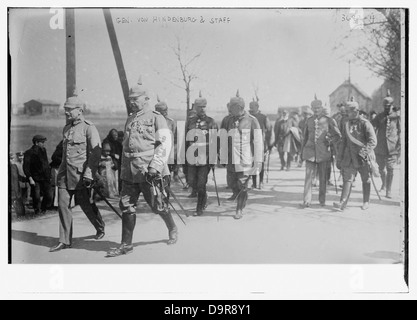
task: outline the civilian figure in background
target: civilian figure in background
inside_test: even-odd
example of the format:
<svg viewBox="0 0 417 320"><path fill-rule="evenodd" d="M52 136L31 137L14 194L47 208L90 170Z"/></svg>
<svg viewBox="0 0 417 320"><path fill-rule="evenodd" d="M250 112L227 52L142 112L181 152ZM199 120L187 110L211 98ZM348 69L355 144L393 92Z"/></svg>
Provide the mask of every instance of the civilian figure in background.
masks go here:
<svg viewBox="0 0 417 320"><path fill-rule="evenodd" d="M311 104L314 114L315 115L308 119L304 133L302 158L306 161L306 173L304 191L304 201L300 208L307 208L311 206L312 200L312 190L313 180L316 173L318 174L320 187L319 194L319 202L322 207L326 206L327 177L328 166L332 156L330 148L332 144L336 146L341 137L341 133L337 126L335 120L323 114L323 103L315 97L315 99Z"/></svg>
<svg viewBox="0 0 417 320"><path fill-rule="evenodd" d="M21 192L20 183L20 179L19 170L15 162L14 155L13 153L10 153L9 162L9 187L10 185L9 192L9 217L11 222L12 208L14 208L17 217L21 217L25 216L25 209Z"/></svg>
<svg viewBox="0 0 417 320"><path fill-rule="evenodd" d="M196 99L194 105L198 116L188 121L187 136L187 158L189 163L188 170L188 180L194 192L189 196L192 198L197 197L197 206L195 216L201 216L204 212L207 206L208 197L207 190L208 176L211 170L217 162L217 148L215 154L210 154L210 147L214 143L212 134L210 136L210 130L215 130L217 133L218 127L214 119L207 116L206 110L207 106L207 101L200 92L200 96Z"/></svg>
<svg viewBox="0 0 417 320"><path fill-rule="evenodd" d="M372 123L377 133L377 145L375 149L376 158L379 168L382 181L382 185L381 192L386 191L386 197L390 199L392 198L392 185L394 177L394 172L395 166L399 161L401 153L401 119L399 113L395 108L393 98L389 95L383 100L384 107L384 111L375 117Z"/></svg>
<svg viewBox="0 0 417 320"><path fill-rule="evenodd" d="M173 182L179 182L179 166L177 166L177 125L175 121L168 116L168 106L166 102L160 100L159 95L157 98L158 103L155 106L155 110L165 117L166 121L169 129L171 133L172 150L169 159L169 169L173 177Z"/></svg>
<svg viewBox="0 0 417 320"><path fill-rule="evenodd" d="M278 121L275 126L275 144L278 149L281 161L281 171L285 170L290 171L291 169L291 162L294 155L296 155L301 148L301 138L299 132L298 126L298 122L293 117L289 117L289 112L286 110L282 110L282 119Z"/></svg>
<svg viewBox="0 0 417 320"><path fill-rule="evenodd" d="M232 116L229 119L225 129L228 134L228 139L221 139L222 143L220 147L221 153L221 164L227 163L228 171L231 172L232 178L233 196L230 200L237 200L237 205L235 219L239 220L243 218L249 195L248 192L248 184L251 176L258 175L261 169L264 155L264 150L262 132L258 120L245 111L245 101L240 96L238 91L236 97L232 97L230 101L230 111Z"/></svg>
<svg viewBox="0 0 417 320"><path fill-rule="evenodd" d="M102 153L99 164L98 169L98 174L100 175L101 179L100 178L101 183L100 187L102 195L107 198L111 198L113 199L119 197L118 162L112 154L112 150L110 144L106 142L102 146ZM95 194L95 200L102 200L98 194Z"/></svg>
<svg viewBox="0 0 417 320"><path fill-rule="evenodd" d="M57 146L51 158L52 160L50 164L51 170L51 183L54 193L53 191L54 197L53 195L54 201L54 207L58 207L58 186L57 179L58 171L62 161L63 145L63 140L61 140L61 141Z"/></svg>
<svg viewBox="0 0 417 320"><path fill-rule="evenodd" d="M29 181L25 175L23 167L24 159L24 152L17 152L16 155L16 159L15 163L18 168L19 172L19 183L23 204L26 205L28 204L28 197L30 188Z"/></svg>
<svg viewBox="0 0 417 320"><path fill-rule="evenodd" d="M112 129L109 133L107 137L103 140L102 145L106 143L110 146L111 150L111 155L118 163L121 161L122 149L122 144L118 139L119 135L117 130L116 129Z"/></svg>
<svg viewBox="0 0 417 320"><path fill-rule="evenodd" d="M51 173L48 160L47 152L45 148L45 142L47 138L41 135L35 135L32 140L33 144L32 148L28 150L24 153L24 161L23 168L25 176L27 177L31 186L31 195L32 193L33 206L35 214L44 213L53 206L51 179ZM42 202L41 199L41 195L43 195Z"/></svg>
<svg viewBox="0 0 417 320"><path fill-rule="evenodd" d="M63 146L62 161L57 175L58 195L58 206L60 222L60 226L59 230L60 236L58 245L50 249L50 252L57 252L72 247L73 225L73 216L70 207L71 199L75 197L75 203L79 205L95 229L96 233L95 239L100 241L105 235L105 225L99 210L96 205L92 200L92 187L95 181L99 181L100 177L97 172L99 162L101 154L101 146L99 134L93 123L85 119L83 114L85 106L84 102L76 96L67 99L64 105L65 112L67 119L67 124L63 130Z"/></svg>
<svg viewBox="0 0 417 320"><path fill-rule="evenodd" d="M265 150L265 157L264 161L262 165L262 169L259 175L259 185L257 182L257 176L253 176L253 187L262 190L264 182L265 167L265 163L267 162L268 153L271 152L274 144L273 137L273 127L267 116L261 113L259 103L258 97L255 102L255 98L250 104L250 114L257 119L259 123L262 130Z"/></svg>
<svg viewBox="0 0 417 320"><path fill-rule="evenodd" d="M165 223L169 233L168 245L174 245L178 238L178 229L171 214L165 191L166 184L169 177L168 159L171 151L171 144L170 133L165 118L149 106L149 96L140 79L138 84L129 90L129 100L132 112L127 119L123 144L122 167L122 186L121 197L119 205L122 212L122 235L121 244L118 248L110 250L107 254L107 258L113 258L132 253L134 248L133 243L133 237L136 224L136 205L141 194L153 212L161 217Z"/></svg>
<svg viewBox="0 0 417 320"><path fill-rule="evenodd" d="M343 171L343 188L341 197L339 203L334 203L334 208L341 211L345 210L349 200L352 188L352 184L358 172L360 173L362 179L363 189L363 203L362 210L368 210L371 191L371 174L375 173L370 169L377 167L375 163L372 167L370 164L375 162L375 158L374 149L377 143L375 132L371 123L367 120L361 117L359 111L359 104L354 101L350 101L347 105L349 119L342 129L342 140L339 146L340 149L337 158L337 167Z"/></svg>

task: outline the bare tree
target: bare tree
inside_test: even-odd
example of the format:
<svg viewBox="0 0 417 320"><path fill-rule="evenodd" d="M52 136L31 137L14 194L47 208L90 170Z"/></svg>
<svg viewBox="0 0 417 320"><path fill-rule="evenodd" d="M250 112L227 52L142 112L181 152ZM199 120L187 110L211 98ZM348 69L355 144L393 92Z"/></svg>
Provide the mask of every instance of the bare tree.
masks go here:
<svg viewBox="0 0 417 320"><path fill-rule="evenodd" d="M198 79L197 75L193 72L191 66L197 59L201 57L202 53L201 52L190 57L189 58L186 51L182 45L181 40L178 35L176 38L177 42L176 45L171 47L172 50L175 55L180 67L181 75L182 76L180 80L183 82L183 86L176 85L186 91L186 96L187 112L191 109L191 84L194 80Z"/></svg>
<svg viewBox="0 0 417 320"><path fill-rule="evenodd" d="M360 28L352 28L350 31L335 48L336 50L343 49L344 55L353 55L357 62L361 63L377 76L383 79L400 84L401 82L401 27L401 9L377 9L376 15L364 17ZM345 48L347 43L350 48Z"/></svg>

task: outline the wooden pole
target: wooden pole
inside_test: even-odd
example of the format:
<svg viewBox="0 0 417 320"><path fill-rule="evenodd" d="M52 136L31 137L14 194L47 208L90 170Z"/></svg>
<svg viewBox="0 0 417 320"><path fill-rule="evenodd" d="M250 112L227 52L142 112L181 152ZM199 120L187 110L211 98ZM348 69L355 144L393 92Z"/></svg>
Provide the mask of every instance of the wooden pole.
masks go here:
<svg viewBox="0 0 417 320"><path fill-rule="evenodd" d="M76 64L75 31L75 9L66 9L65 13L66 19L66 80L66 94L67 98L73 96L76 89Z"/></svg>
<svg viewBox="0 0 417 320"><path fill-rule="evenodd" d="M129 115L131 112L130 105L128 100L129 94L129 87L125 70L120 49L118 42L110 9L103 9L106 25L108 30L109 36L113 51L114 56L118 71L121 84L126 106L127 112Z"/></svg>

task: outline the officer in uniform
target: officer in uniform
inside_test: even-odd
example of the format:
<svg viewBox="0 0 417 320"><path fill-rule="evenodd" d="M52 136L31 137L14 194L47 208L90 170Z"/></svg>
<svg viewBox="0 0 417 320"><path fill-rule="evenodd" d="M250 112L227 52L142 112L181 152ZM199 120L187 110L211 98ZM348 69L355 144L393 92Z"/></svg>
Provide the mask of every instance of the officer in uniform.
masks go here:
<svg viewBox="0 0 417 320"><path fill-rule="evenodd" d="M99 134L93 123L85 119L83 114L85 105L83 101L76 96L67 99L64 105L65 112L67 119L67 124L63 130L63 154L62 161L57 174L58 198L58 205L60 221L60 243L56 246L51 248L50 252L55 252L72 247L73 222L72 212L70 208L71 199L75 196L75 203L79 205L97 231L95 239L99 240L103 238L105 234L105 225L99 210L96 205L92 200L91 192L91 188L95 180L99 182L100 178L97 171L101 155L101 146Z"/></svg>
<svg viewBox="0 0 417 320"><path fill-rule="evenodd" d="M342 128L344 125L347 120L348 122L348 116L346 108L346 105L343 103L341 103L336 106L339 108L339 112L335 113L332 118L335 120L339 128Z"/></svg>
<svg viewBox="0 0 417 320"><path fill-rule="evenodd" d="M307 208L311 206L312 198L312 186L313 178L318 169L318 173L320 184L319 199L320 205L324 207L326 204L327 178L327 169L332 156L330 148L332 144L336 145L341 138L341 134L335 120L323 114L323 103L315 97L315 99L311 105L315 116L310 117L307 121L304 133L302 158L306 163L306 174L304 192L304 201L301 207L303 208Z"/></svg>
<svg viewBox="0 0 417 320"><path fill-rule="evenodd" d="M178 173L178 166L176 165L177 143L177 126L176 121L168 116L168 106L166 102L162 101L157 97L158 102L155 106L155 110L165 117L168 127L171 133L172 138L171 140L172 144L172 148L169 159L169 169L173 176L174 182L179 182Z"/></svg>
<svg viewBox="0 0 417 320"><path fill-rule="evenodd" d="M230 112L230 105L228 102L227 105L228 114L222 121L221 125L221 129L222 129L226 130L227 124L229 120L232 116ZM227 183L227 189L232 189L232 173L227 170L227 177L226 175ZM233 201L235 200L234 198Z"/></svg>
<svg viewBox="0 0 417 320"><path fill-rule="evenodd" d="M376 135L372 124L367 120L361 117L359 111L359 104L354 101L347 102L347 108L349 119L342 128L342 140L339 146L339 151L337 157L337 167L343 171L343 188L341 198L339 203L334 203L334 207L341 212L346 208L351 192L353 181L359 171L363 184L363 204L362 209L367 210L369 206L371 187L371 176L372 172L367 159L371 160L375 158L374 149L377 143Z"/></svg>
<svg viewBox="0 0 417 320"><path fill-rule="evenodd" d="M195 216L201 216L206 208L208 199L207 190L208 176L211 170L217 162L217 149L210 154L210 146L213 146L215 142L213 139L217 139L217 135L211 135L209 130L215 130L217 134L218 127L214 119L207 116L206 112L207 102L200 92L200 96L195 100L194 107L197 113L197 116L189 120L187 131L187 158L189 166L188 167L188 180L193 190L191 197L197 196L197 207Z"/></svg>
<svg viewBox="0 0 417 320"><path fill-rule="evenodd" d="M240 97L239 90L237 95L231 99L229 104L231 115L226 125L226 129L228 136L233 138L222 141L221 150L227 150L227 152L221 152L221 164L227 163L227 169L231 174L233 194L232 199L237 199L237 205L235 219L238 220L243 218L244 212L248 198L248 184L251 176L259 174L262 167L262 163L264 158L264 151L262 130L257 119L249 114L245 110L245 101ZM225 142L225 147L222 146Z"/></svg>
<svg viewBox="0 0 417 320"><path fill-rule="evenodd" d="M167 184L166 177L170 175L167 162L171 151L171 135L164 116L149 107L149 97L147 91L139 80L138 85L130 89L129 99L132 111L126 122L123 146L121 173L122 187L120 204L119 205L122 212L122 239L120 247L107 253L107 257L116 257L133 252L133 234L136 224L136 203L142 193L144 198L154 213L160 215L167 227L169 232L168 246L177 243L178 231L168 206L167 196L164 190Z"/></svg>
<svg viewBox="0 0 417 320"><path fill-rule="evenodd" d="M254 176L253 179L254 188L262 189L264 183L265 163L266 157L268 153L272 150L274 142L272 141L273 137L273 127L270 121L267 116L261 113L258 98L257 100L253 99L253 100L250 104L250 114L257 119L261 127L263 134L263 138L265 150L265 157L259 177L259 185L257 185L257 176Z"/></svg>
<svg viewBox="0 0 417 320"><path fill-rule="evenodd" d="M398 161L401 154L401 119L399 113L393 105L394 101L392 97L389 94L384 100L384 112L380 113L372 122L373 125L377 133L377 145L375 149L376 158L379 168L382 181L381 193L386 190L386 197L392 199L391 192L394 175L394 168Z"/></svg>

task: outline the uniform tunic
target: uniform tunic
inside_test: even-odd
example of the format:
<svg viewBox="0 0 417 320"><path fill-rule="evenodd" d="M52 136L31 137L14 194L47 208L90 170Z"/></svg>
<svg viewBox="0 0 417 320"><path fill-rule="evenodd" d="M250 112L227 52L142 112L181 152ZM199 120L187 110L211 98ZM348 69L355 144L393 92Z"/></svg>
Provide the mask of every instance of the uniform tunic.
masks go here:
<svg viewBox="0 0 417 320"><path fill-rule="evenodd" d="M143 110L133 114L128 119L125 128L125 133L123 143L123 150L121 170L121 180L133 183L141 183L145 182L145 175L148 171L148 168L153 168L159 172L163 176L169 175L169 171L167 163L171 150L172 145L170 132L166 120L160 113L150 110Z"/></svg>
<svg viewBox="0 0 417 320"><path fill-rule="evenodd" d="M331 156L330 143L337 143L341 137L341 134L335 120L323 115L318 117L314 116L310 117L307 121L304 133L303 160L317 163L326 162L331 160Z"/></svg>
<svg viewBox="0 0 417 320"><path fill-rule="evenodd" d="M57 187L72 190L83 189L83 184L82 179L85 178L93 180L97 177L97 171L99 162L101 155L101 146L99 134L93 123L87 120L83 119L75 122L64 127L63 134L64 141L63 144L63 157L57 176Z"/></svg>

